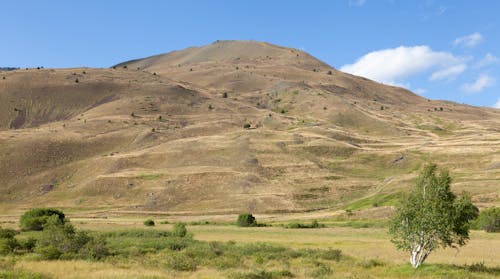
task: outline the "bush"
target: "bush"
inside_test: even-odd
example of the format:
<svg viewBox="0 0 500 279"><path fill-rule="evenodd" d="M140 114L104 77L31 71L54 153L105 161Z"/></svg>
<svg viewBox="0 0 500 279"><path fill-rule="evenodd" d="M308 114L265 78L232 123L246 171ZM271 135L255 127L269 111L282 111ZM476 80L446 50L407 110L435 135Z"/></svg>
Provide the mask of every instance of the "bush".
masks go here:
<svg viewBox="0 0 500 279"><path fill-rule="evenodd" d="M331 268L327 265L323 263L319 262L316 263L316 268L311 272L311 276L314 278L324 278L329 276L332 272Z"/></svg>
<svg viewBox="0 0 500 279"><path fill-rule="evenodd" d="M35 238L31 237L28 238L23 240L21 240L19 244L21 249L23 249L28 252L33 252L36 245L37 240Z"/></svg>
<svg viewBox="0 0 500 279"><path fill-rule="evenodd" d="M187 233L187 228L186 230L185 224L181 223L177 223L173 226L172 235L172 236L177 237L185 237Z"/></svg>
<svg viewBox="0 0 500 279"><path fill-rule="evenodd" d="M108 254L105 240L103 237L95 238L83 231L75 231L74 227L69 222L61 223L57 216L54 215L49 217L37 242L35 252L39 253L43 259L73 258L99 259Z"/></svg>
<svg viewBox="0 0 500 279"><path fill-rule="evenodd" d="M0 228L0 239L5 238L14 238L15 234L16 236L16 231L12 229L6 229Z"/></svg>
<svg viewBox="0 0 500 279"><path fill-rule="evenodd" d="M82 257L89 259L95 260L99 260L104 258L109 255L109 251L106 244L106 239L102 236L97 236L99 237L90 238L88 242L81 248L79 252Z"/></svg>
<svg viewBox="0 0 500 279"><path fill-rule="evenodd" d="M188 246L188 241L184 240L186 239L176 238L168 238L166 241L166 246L169 250L176 251L180 251L184 249Z"/></svg>
<svg viewBox="0 0 500 279"><path fill-rule="evenodd" d="M248 129L252 126L248 123L245 123L243 126L244 129Z"/></svg>
<svg viewBox="0 0 500 279"><path fill-rule="evenodd" d="M255 218L252 214L248 213L244 213L246 214L240 214L238 217L237 222L237 226L242 227L252 227L257 226L257 223Z"/></svg>
<svg viewBox="0 0 500 279"><path fill-rule="evenodd" d="M148 219L144 221L144 225L147 226L155 226L155 224L154 220L150 219Z"/></svg>
<svg viewBox="0 0 500 279"><path fill-rule="evenodd" d="M39 231L43 229L43 227L46 223L48 218L52 216L57 216L60 223L64 223L66 221L65 216L63 212L56 209L48 208L34 208L24 213L20 218L20 226L21 230L26 231Z"/></svg>
<svg viewBox="0 0 500 279"><path fill-rule="evenodd" d="M312 224L308 224L293 222L286 225L285 224L285 228L299 229L306 228L323 228L326 226L323 224L321 224L315 220L314 220L310 223Z"/></svg>
<svg viewBox="0 0 500 279"><path fill-rule="evenodd" d="M6 255L11 253L15 251L15 249L19 247L19 245L15 238L13 237L11 238L0 238L0 255Z"/></svg>
<svg viewBox="0 0 500 279"><path fill-rule="evenodd" d="M475 228L484 230L487 232L500 232L500 208L496 207L492 207L494 208L489 208L481 211L474 225Z"/></svg>
<svg viewBox="0 0 500 279"><path fill-rule="evenodd" d="M198 264L196 260L182 253L171 253L167 259L166 266L171 269L179 271L195 271L197 267Z"/></svg>
<svg viewBox="0 0 500 279"><path fill-rule="evenodd" d="M54 246L53 245L49 245L47 246L41 247L37 247L36 251L39 255L40 253L41 258L45 260L53 260L58 259L60 258L62 254L60 250Z"/></svg>
<svg viewBox="0 0 500 279"><path fill-rule="evenodd" d="M228 93L226 92L225 91L222 95L223 98L228 98Z"/></svg>

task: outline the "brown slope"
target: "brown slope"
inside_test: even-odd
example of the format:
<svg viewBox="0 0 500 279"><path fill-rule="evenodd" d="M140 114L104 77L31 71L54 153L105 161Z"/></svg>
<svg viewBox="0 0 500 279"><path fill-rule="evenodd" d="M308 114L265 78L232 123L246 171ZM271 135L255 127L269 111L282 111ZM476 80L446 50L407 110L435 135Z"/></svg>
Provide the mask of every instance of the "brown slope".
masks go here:
<svg viewBox="0 0 500 279"><path fill-rule="evenodd" d="M255 42L229 41L120 64L114 69L21 70L5 73L6 79L0 81L0 98L11 101L1 103L0 160L0 200L6 209L38 205L49 205L91 210L99 209L129 211L159 210L173 212L298 211L325 208L341 208L361 198L376 197L390 201L391 195L409 184L422 163L431 160L448 166L457 176L458 189L468 189L484 205L498 203L499 153L499 119L497 111L424 99L404 89L387 86L337 71L301 51ZM26 111L25 119L18 129L9 129L20 114L14 108ZM245 123L251 124L251 129L242 129Z"/></svg>

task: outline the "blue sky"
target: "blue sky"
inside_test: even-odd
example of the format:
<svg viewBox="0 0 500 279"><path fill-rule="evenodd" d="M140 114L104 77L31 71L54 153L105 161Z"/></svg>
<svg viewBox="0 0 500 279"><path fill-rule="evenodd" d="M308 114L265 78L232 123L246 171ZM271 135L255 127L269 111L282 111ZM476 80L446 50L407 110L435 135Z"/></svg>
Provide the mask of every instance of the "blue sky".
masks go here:
<svg viewBox="0 0 500 279"><path fill-rule="evenodd" d="M428 98L443 99L480 106L500 107L500 21L498 16L500 1L449 1L427 0L418 1L402 0L272 1L222 1L218 0L206 1L155 1L97 0L75 1L51 0L43 1L5 0L1 4L0 66L31 67L74 67L78 66L105 67L127 60L210 43L220 39L258 40L301 49L339 69L389 84L403 86Z"/></svg>

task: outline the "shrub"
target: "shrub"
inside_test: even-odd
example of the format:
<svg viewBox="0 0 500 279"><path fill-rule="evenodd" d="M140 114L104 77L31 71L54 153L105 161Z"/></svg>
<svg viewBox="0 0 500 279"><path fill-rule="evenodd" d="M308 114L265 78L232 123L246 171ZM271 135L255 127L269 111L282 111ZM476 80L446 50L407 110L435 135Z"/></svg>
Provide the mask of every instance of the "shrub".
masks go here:
<svg viewBox="0 0 500 279"><path fill-rule="evenodd" d="M5 238L14 238L14 237L16 234L15 230L11 229L6 229L0 228L0 239Z"/></svg>
<svg viewBox="0 0 500 279"><path fill-rule="evenodd" d="M475 222L475 228L484 230L487 232L500 232L500 208L496 207L492 207L494 208L489 208L481 211L476 221Z"/></svg>
<svg viewBox="0 0 500 279"><path fill-rule="evenodd" d="M144 221L144 225L147 226L155 226L155 224L154 220L150 219L148 219Z"/></svg>
<svg viewBox="0 0 500 279"><path fill-rule="evenodd" d="M299 229L306 228L324 228L325 226L324 224L320 224L317 220L314 220L310 223L312 224L307 224L295 222L290 223L286 225L285 224L285 228Z"/></svg>
<svg viewBox="0 0 500 279"><path fill-rule="evenodd" d="M188 241L187 241L183 238L168 238L166 241L166 246L169 250L176 251L180 251L184 249L188 246Z"/></svg>
<svg viewBox="0 0 500 279"><path fill-rule="evenodd" d="M252 214L248 213L244 213L246 214L240 214L238 217L237 221L237 225L241 227L250 227L257 226L257 223L255 218Z"/></svg>
<svg viewBox="0 0 500 279"><path fill-rule="evenodd" d="M19 242L20 248L21 248L28 252L33 252L36 245L37 240L35 238L31 237L28 238L23 240Z"/></svg>
<svg viewBox="0 0 500 279"><path fill-rule="evenodd" d="M60 222L57 216L53 215L48 218L41 234L37 241L35 252L39 253L43 259L73 258L80 258L99 259L108 254L104 237L94 238L84 231L75 231L74 227L69 222L63 223Z"/></svg>
<svg viewBox="0 0 500 279"><path fill-rule="evenodd" d="M36 251L39 255L40 253L41 258L45 260L53 260L58 259L60 258L62 254L60 250L54 246L52 245L48 245L50 246L38 247L37 247Z"/></svg>
<svg viewBox="0 0 500 279"><path fill-rule="evenodd" d="M12 236L13 237L4 238L0 238L0 255L6 255L11 253L15 251L15 249L19 247L19 245L15 238Z"/></svg>
<svg viewBox="0 0 500 279"><path fill-rule="evenodd" d="M187 230L185 224L181 223L177 223L173 226L172 235L172 236L177 237L185 237L187 234Z"/></svg>
<svg viewBox="0 0 500 279"><path fill-rule="evenodd" d="M197 267L198 263L195 259L188 256L182 253L173 253L168 256L166 263L166 266L171 269L179 271L195 271Z"/></svg>
<svg viewBox="0 0 500 279"><path fill-rule="evenodd" d="M245 123L243 126L244 129L248 129L252 126L248 123Z"/></svg>
<svg viewBox="0 0 500 279"><path fill-rule="evenodd" d="M325 260L329 260L340 261L340 260L342 256L342 251L338 249L333 249L329 248L328 250L322 251L321 252L320 257Z"/></svg>
<svg viewBox="0 0 500 279"><path fill-rule="evenodd" d="M43 227L46 223L48 218L52 216L57 216L60 223L64 223L66 221L65 216L63 212L56 209L48 208L34 208L24 213L20 218L20 226L21 230L26 231L39 231L43 229Z"/></svg>
<svg viewBox="0 0 500 279"><path fill-rule="evenodd" d="M319 262L316 263L316 268L311 272L311 276L314 278L324 278L331 274L332 272L331 268L327 265L323 263Z"/></svg>
<svg viewBox="0 0 500 279"><path fill-rule="evenodd" d="M109 251L106 244L106 239L102 236L97 236L99 237L90 238L88 242L81 248L79 252L81 256L88 259L99 260L109 255Z"/></svg>
<svg viewBox="0 0 500 279"><path fill-rule="evenodd" d="M228 98L228 93L226 92L225 91L222 95L223 98Z"/></svg>
<svg viewBox="0 0 500 279"><path fill-rule="evenodd" d="M328 75L332 75L332 71L330 69L327 73Z"/></svg>

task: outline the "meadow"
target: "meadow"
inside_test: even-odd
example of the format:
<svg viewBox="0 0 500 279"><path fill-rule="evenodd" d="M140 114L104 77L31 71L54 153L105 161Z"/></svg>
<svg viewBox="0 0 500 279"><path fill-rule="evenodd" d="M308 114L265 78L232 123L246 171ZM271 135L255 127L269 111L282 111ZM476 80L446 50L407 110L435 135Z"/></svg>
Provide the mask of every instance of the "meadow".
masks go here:
<svg viewBox="0 0 500 279"><path fill-rule="evenodd" d="M268 222L262 227L237 227L231 220L208 221L198 220L187 223L188 234L184 237L176 237L171 234L174 225L162 217L154 218L156 226L146 227L143 223L145 218L137 216L101 219L89 218L72 218L71 223L79 230L88 231L90 235L100 235L106 239L109 255L98 260L76 259L43 260L35 253L20 253L0 257L0 278L382 278L495 278L500 276L500 261L497 256L500 245L500 234L472 230L469 244L459 249L436 250L420 269L415 270L408 263L408 255L397 250L390 241L385 220L367 220L319 219L324 228L311 228L295 229L287 228L291 223L310 224L305 220L277 220ZM20 240L36 236L41 232L22 232L15 237ZM17 228L17 223L11 219L2 221L2 227Z"/></svg>

